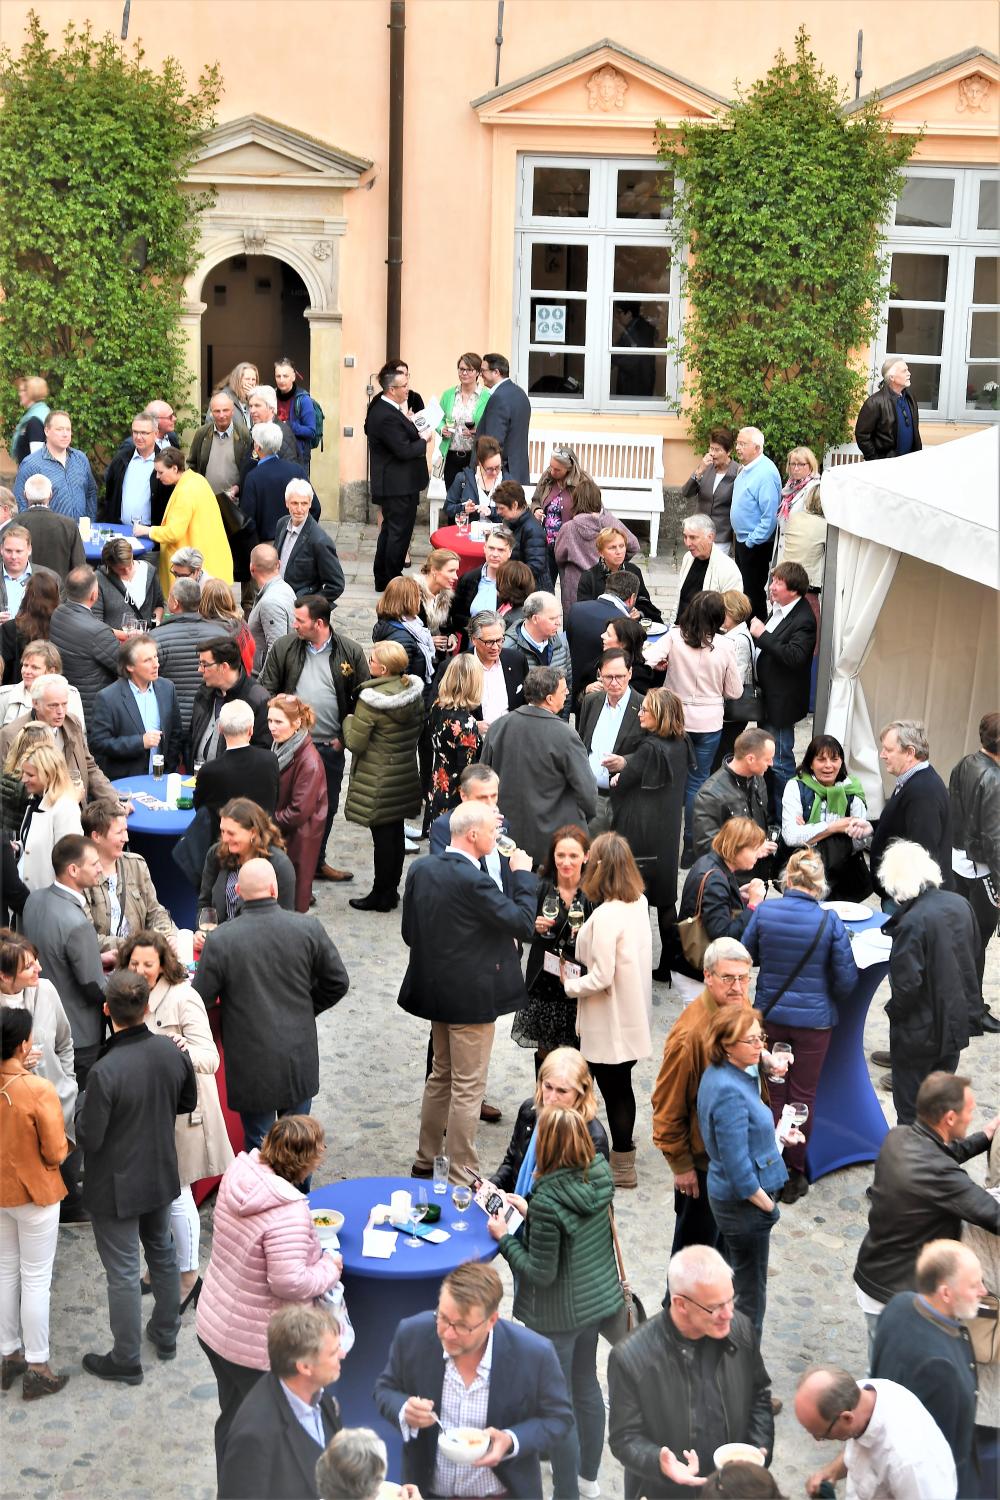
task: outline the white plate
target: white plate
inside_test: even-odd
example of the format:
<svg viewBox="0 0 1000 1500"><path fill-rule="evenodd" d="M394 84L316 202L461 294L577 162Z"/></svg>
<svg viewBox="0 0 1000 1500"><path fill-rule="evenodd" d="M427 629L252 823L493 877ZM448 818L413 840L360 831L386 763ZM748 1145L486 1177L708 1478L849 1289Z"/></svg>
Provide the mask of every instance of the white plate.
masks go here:
<svg viewBox="0 0 1000 1500"><path fill-rule="evenodd" d="M843 921L851 921L855 922L868 920L875 914L871 908L864 904L843 900L835 900L822 903L824 909L833 911L840 916Z"/></svg>

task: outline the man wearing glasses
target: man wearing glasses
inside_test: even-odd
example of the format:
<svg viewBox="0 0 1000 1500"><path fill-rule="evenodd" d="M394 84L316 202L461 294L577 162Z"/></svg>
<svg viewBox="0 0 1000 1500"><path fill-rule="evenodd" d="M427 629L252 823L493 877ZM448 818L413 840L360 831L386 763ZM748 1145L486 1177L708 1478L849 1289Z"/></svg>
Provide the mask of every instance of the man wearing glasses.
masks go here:
<svg viewBox="0 0 1000 1500"><path fill-rule="evenodd" d="M769 1376L761 1357L757 1335L749 1319L735 1310L732 1272L719 1253L705 1245L692 1245L672 1256L668 1270L668 1299L663 1310L611 1351L608 1367L609 1395L609 1443L612 1453L625 1466L625 1500L649 1494L666 1498L692 1495L690 1472L677 1457L687 1450L695 1450L702 1473L711 1470L715 1448L732 1441L757 1446L769 1461L774 1433Z"/></svg>
<svg viewBox="0 0 1000 1500"><path fill-rule="evenodd" d="M622 650L610 649L600 656L597 678L601 691L583 694L578 712L577 729L588 755L598 792L598 810L590 825L591 837L606 831L611 827L609 791L610 777L624 770L627 756L637 748L643 734L638 717L642 699L630 686L631 669Z"/></svg>
<svg viewBox="0 0 1000 1500"><path fill-rule="evenodd" d="M375 1384L375 1402L385 1420L398 1425L403 1438L403 1482L418 1486L423 1496L484 1496L537 1497L543 1493L539 1458L569 1432L572 1418L565 1382L550 1341L498 1316L503 1284L493 1266L469 1261L448 1274L442 1282L436 1312L422 1312L401 1322L393 1339L386 1368ZM438 1450L439 1432L456 1428L474 1428L488 1435L491 1443L484 1457L470 1464L452 1464Z"/></svg>
<svg viewBox="0 0 1000 1500"><path fill-rule="evenodd" d="M699 996L686 1006L665 1039L661 1065L652 1094L653 1141L663 1154L673 1175L675 1224L671 1255L690 1245L720 1246L722 1241L711 1210L707 1192L708 1157L698 1122L697 1099L699 1084L708 1063L708 1029L713 1018L724 1005L750 1005L749 985L752 959L745 947L734 939L723 936L710 944L704 956L704 988Z"/></svg>

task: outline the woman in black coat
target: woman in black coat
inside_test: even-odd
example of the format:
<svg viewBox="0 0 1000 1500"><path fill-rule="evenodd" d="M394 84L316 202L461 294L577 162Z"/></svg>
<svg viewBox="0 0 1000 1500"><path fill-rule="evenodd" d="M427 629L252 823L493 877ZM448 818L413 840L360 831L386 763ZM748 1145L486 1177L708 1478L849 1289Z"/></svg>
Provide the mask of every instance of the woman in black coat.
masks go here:
<svg viewBox="0 0 1000 1500"><path fill-rule="evenodd" d="M136 624L148 629L160 623L164 606L158 568L149 562L136 558L128 539L123 536L116 536L105 543L97 572L98 598L93 610L94 616L102 620L116 633Z"/></svg>
<svg viewBox="0 0 1000 1500"><path fill-rule="evenodd" d="M406 673L423 684L425 688L425 701L434 676L435 644L421 614L422 604L421 590L415 579L407 576L399 576L390 581L376 605L377 620L372 635L373 642L390 641L402 646L407 656Z"/></svg>
<svg viewBox="0 0 1000 1500"><path fill-rule="evenodd" d="M569 910L576 905L581 913L576 929L592 914L593 906L580 889L591 842L584 829L572 823L557 829L550 840L548 854L540 870L535 931L527 961L525 979L528 1002L513 1015L512 1037L522 1048L534 1048L536 1076L546 1055L557 1048L577 1048L578 1042L576 1027L577 1002L566 995L559 974L546 970L545 957L574 960L575 930L569 919ZM554 914L546 916L547 902Z"/></svg>
<svg viewBox="0 0 1000 1500"><path fill-rule="evenodd" d="M667 937L669 930L676 927L676 899L680 839L686 779L693 756L684 727L683 706L675 694L663 687L646 693L639 711L639 723L644 732L638 747L626 758L625 768L610 780L612 826L627 840L644 878L648 903L656 907L662 948L660 965L653 977L665 981L669 976Z"/></svg>
<svg viewBox="0 0 1000 1500"><path fill-rule="evenodd" d="M596 1150L609 1162L609 1144L604 1128L597 1116L597 1103L592 1075L580 1052L574 1047L562 1047L549 1052L541 1064L534 1096L524 1101L520 1107L505 1157L499 1167L491 1176L491 1181L503 1192L521 1192L518 1181L531 1138L534 1132L539 1112L544 1108L555 1107L575 1110L583 1117Z"/></svg>
<svg viewBox="0 0 1000 1500"><path fill-rule="evenodd" d="M210 848L203 871L198 901L199 908L214 908L219 924L236 915L242 904L236 891L240 867L252 858L265 858L275 870L279 905L290 912L295 910L295 870L284 848L284 843L277 825L257 804L246 798L235 798L224 805L220 813L220 840Z"/></svg>
<svg viewBox="0 0 1000 1500"><path fill-rule="evenodd" d="M765 835L758 824L747 818L729 818L712 840L711 851L696 859L688 873L682 894L678 920L683 921L695 915L700 905L702 923L710 941L725 936L740 940L754 910L766 897L766 884L758 877L741 886L736 873L750 871L761 856ZM693 998L703 988L703 973L690 965L682 952L677 927L668 931L669 952L661 958L661 968L668 964L683 996Z"/></svg>
<svg viewBox="0 0 1000 1500"><path fill-rule="evenodd" d="M634 562L626 560L626 539L623 533L615 527L606 527L599 532L595 542L598 554L598 561L580 575L576 602L597 599L604 593L608 576L623 569L636 577L639 585L635 606L639 617L662 624L662 613L652 602L642 572Z"/></svg>

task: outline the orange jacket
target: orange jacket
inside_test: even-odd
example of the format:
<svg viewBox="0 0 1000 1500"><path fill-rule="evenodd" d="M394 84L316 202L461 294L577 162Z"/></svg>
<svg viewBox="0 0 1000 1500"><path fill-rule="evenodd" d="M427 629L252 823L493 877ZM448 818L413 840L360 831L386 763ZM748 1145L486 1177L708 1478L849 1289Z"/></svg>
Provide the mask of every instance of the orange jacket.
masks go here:
<svg viewBox="0 0 1000 1500"><path fill-rule="evenodd" d="M30 1203L49 1205L59 1202L67 1192L58 1166L69 1152L61 1105L55 1086L27 1070L18 1060L9 1059L0 1065L0 1207L12 1207Z"/></svg>

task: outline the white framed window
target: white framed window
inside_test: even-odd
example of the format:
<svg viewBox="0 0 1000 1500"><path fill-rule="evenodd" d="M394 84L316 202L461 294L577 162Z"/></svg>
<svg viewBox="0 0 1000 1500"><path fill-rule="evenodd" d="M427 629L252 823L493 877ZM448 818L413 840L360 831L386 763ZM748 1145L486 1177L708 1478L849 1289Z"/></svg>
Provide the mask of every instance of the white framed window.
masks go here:
<svg viewBox="0 0 1000 1500"><path fill-rule="evenodd" d="M516 378L536 404L577 411L641 411L658 409L677 396L678 376L675 356L667 349L681 327L679 280L667 228L672 217L672 203L661 191L670 178L654 158L611 158L524 156L520 160L516 247L513 347Z"/></svg>
<svg viewBox="0 0 1000 1500"><path fill-rule="evenodd" d="M906 185L896 203L887 235L890 254L889 281L894 284L876 354L876 368L887 355L898 354L906 360L911 372L911 390L923 416L945 420L989 420L1000 413L1000 291L998 287L998 173L987 170L914 166L906 171Z"/></svg>

